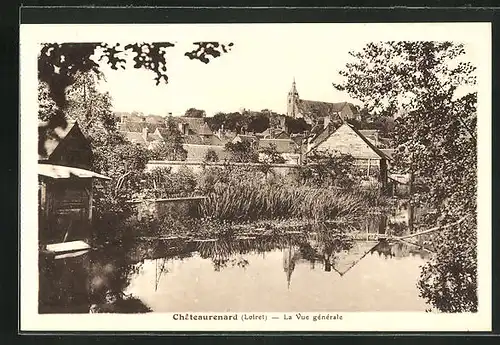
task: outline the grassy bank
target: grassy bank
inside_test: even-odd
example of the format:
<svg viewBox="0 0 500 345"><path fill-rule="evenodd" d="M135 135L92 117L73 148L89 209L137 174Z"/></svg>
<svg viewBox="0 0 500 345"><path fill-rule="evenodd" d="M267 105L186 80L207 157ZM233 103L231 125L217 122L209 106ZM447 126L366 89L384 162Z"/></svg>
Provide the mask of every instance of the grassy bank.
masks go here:
<svg viewBox="0 0 500 345"><path fill-rule="evenodd" d="M218 185L199 206L203 218L224 220L235 223L263 220L297 219L317 222L338 219L353 219L365 213L369 207L368 201L359 194L339 190L304 187L297 188L281 185L258 185L247 183L238 184Z"/></svg>

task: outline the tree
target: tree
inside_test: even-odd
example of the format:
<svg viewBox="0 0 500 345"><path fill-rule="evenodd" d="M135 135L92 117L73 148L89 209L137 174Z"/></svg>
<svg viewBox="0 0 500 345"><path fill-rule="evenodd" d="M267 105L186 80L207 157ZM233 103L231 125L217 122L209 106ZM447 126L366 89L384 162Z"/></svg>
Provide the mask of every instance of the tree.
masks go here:
<svg viewBox="0 0 500 345"><path fill-rule="evenodd" d="M426 216L426 225L436 225L455 224L438 236L437 255L424 266L419 284L421 295L436 308L443 311L477 311L476 258L476 203L477 199L476 188L477 159L476 154L476 104L477 98L475 68L466 60L464 45L447 42L404 42L369 43L362 51L349 53L354 59L340 74L345 78L342 83L333 85L340 90L347 91L351 97L361 100L374 119L399 114L395 121L394 138L396 147L394 167L402 172L408 172L427 187L425 192L412 194L412 202L418 205L424 205L437 211ZM466 221L456 224L455 222L465 217Z"/></svg>
<svg viewBox="0 0 500 345"><path fill-rule="evenodd" d="M229 152L230 156L229 160L233 162L243 163L254 162L258 162L258 154L252 146L250 142L244 141L234 143L228 142L225 146L225 150Z"/></svg>
<svg viewBox="0 0 500 345"><path fill-rule="evenodd" d="M217 154L213 149L208 149L206 153L204 159L205 162L218 162L219 160L219 158Z"/></svg>
<svg viewBox="0 0 500 345"><path fill-rule="evenodd" d="M302 133L310 130L311 126L305 122L304 118L299 118L297 119L287 116L285 118L285 123L289 133L293 134Z"/></svg>
<svg viewBox="0 0 500 345"><path fill-rule="evenodd" d="M251 112L247 114L246 114L249 118L248 124L247 127L247 131L253 132L256 133L260 133L264 131L268 128L269 128L269 115L265 113L259 112Z"/></svg>
<svg viewBox="0 0 500 345"><path fill-rule="evenodd" d="M206 112L204 110L200 110L195 108L189 108L185 113L184 117L199 118L203 118L206 116Z"/></svg>
<svg viewBox="0 0 500 345"><path fill-rule="evenodd" d="M166 133L164 136L164 140L153 148L151 154L151 158L157 160L177 160L182 161L187 158L187 152L183 146L183 139L182 135L178 129L175 122L172 118L168 118L166 124Z"/></svg>
<svg viewBox="0 0 500 345"><path fill-rule="evenodd" d="M275 144L269 144L271 145L260 148L259 152L263 155L264 159L263 160L267 163L274 163L281 164L285 163L285 159L283 157L277 150L277 148Z"/></svg>
<svg viewBox="0 0 500 345"><path fill-rule="evenodd" d="M66 95L67 103L66 116L72 119L77 120L83 132L94 141L101 139L105 133L117 131L116 118L111 110L112 106L110 94L97 91L97 84L98 80L103 78L102 74L97 76L94 72L80 73L75 74L74 83L66 88Z"/></svg>
<svg viewBox="0 0 500 345"><path fill-rule="evenodd" d="M48 91L47 95L54 103L50 114L47 114L47 126L51 129L67 125L65 114L68 106L68 100L66 96L66 88L73 84L77 75L81 73L93 72L99 75L99 62L106 63L114 69L125 69L127 65L126 56L132 56L135 68L143 68L151 71L156 75L154 79L157 85L168 82L166 62L166 49L175 45L169 42L153 42L149 43L135 43L126 45L101 43L43 43L38 59L38 79ZM195 49L184 54L191 60L197 60L208 64L211 58L216 58L229 51L234 44L221 44L217 42L194 42ZM44 145L39 144L39 153L44 154ZM40 137L38 142L45 142L45 137Z"/></svg>
<svg viewBox="0 0 500 345"><path fill-rule="evenodd" d="M97 77L93 72L80 73L75 76L75 82L66 89L67 104L66 115L73 120L77 120L83 132L89 140L92 148L92 170L112 178L112 181L96 181L96 187L94 191L94 224L97 234L109 236L119 235L126 221L132 210L127 201L137 196L142 190L142 180L144 176L144 171L149 155L146 149L138 145L128 142L118 131L115 119L111 110L111 100L108 94L99 92L96 87ZM49 114L54 110L49 106L42 111ZM56 103L48 103L53 107ZM108 230L113 228L114 232Z"/></svg>
<svg viewBox="0 0 500 345"><path fill-rule="evenodd" d="M294 172L296 182L300 185L304 184L314 187L325 187L335 186L341 188L350 188L355 184L354 169L354 158L350 155L337 152L323 152L313 151L308 157L308 164L300 166L301 167Z"/></svg>

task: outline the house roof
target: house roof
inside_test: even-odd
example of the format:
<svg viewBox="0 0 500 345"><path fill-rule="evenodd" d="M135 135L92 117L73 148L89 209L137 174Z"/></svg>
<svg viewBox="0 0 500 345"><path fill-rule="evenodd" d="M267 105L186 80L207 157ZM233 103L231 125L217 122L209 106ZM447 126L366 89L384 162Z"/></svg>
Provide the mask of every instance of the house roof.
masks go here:
<svg viewBox="0 0 500 345"><path fill-rule="evenodd" d="M126 132L142 132L144 128L148 128L148 132L152 133L158 128L165 128L165 124L163 122L161 123L136 122L130 121L126 121L128 122L121 123L120 126L120 130Z"/></svg>
<svg viewBox="0 0 500 345"><path fill-rule="evenodd" d="M163 116L150 114L145 117L145 121L148 123L159 125L164 124L165 120L165 119Z"/></svg>
<svg viewBox="0 0 500 345"><path fill-rule="evenodd" d="M167 128L158 128L154 131L157 133L162 137L164 138L168 137L169 131Z"/></svg>
<svg viewBox="0 0 500 345"><path fill-rule="evenodd" d="M61 127L51 128L48 127L46 122L39 122L38 126L39 136L40 138L44 137L45 139L43 144L44 150L43 154L39 152L39 160L45 160L49 158L63 140L67 137L69 133L73 131L77 131L88 141L86 137L81 131L78 125L77 121L67 121L67 124L65 128Z"/></svg>
<svg viewBox="0 0 500 345"><path fill-rule="evenodd" d="M366 136L370 136L377 135L379 131L378 130L366 129L362 129L364 130L359 130L359 132Z"/></svg>
<svg viewBox="0 0 500 345"><path fill-rule="evenodd" d="M310 142L313 146L317 146L318 145L324 141L339 128L341 127L341 124L332 122L330 122L327 127L324 127L319 125L315 126L315 132L310 138Z"/></svg>
<svg viewBox="0 0 500 345"><path fill-rule="evenodd" d="M197 134L199 133L201 128L205 123L205 119L203 118L182 117L181 117L175 117L173 116L168 118L171 119L178 125L180 123L187 124L189 128L190 132L190 134Z"/></svg>
<svg viewBox="0 0 500 345"><path fill-rule="evenodd" d="M379 149L385 154L392 160L394 152L395 152L395 149Z"/></svg>
<svg viewBox="0 0 500 345"><path fill-rule="evenodd" d="M254 142L259 140L256 136L250 135L237 134L233 139L240 138L242 142L243 141L250 142Z"/></svg>
<svg viewBox="0 0 500 345"><path fill-rule="evenodd" d="M157 141L161 141L162 139L162 137L155 133L148 133L147 136L147 140L148 142Z"/></svg>
<svg viewBox="0 0 500 345"><path fill-rule="evenodd" d="M277 152L282 153L294 153L294 152L298 147L298 146L293 140L289 139L261 139L259 142L259 148L268 147L275 144Z"/></svg>
<svg viewBox="0 0 500 345"><path fill-rule="evenodd" d="M343 102L333 103L317 101L305 100L299 99L297 103L298 110L304 117L308 117L314 120L317 119L322 118L333 115L337 115L338 119L342 120L339 114L345 107L350 107L353 113L357 113L356 107L352 104L347 102Z"/></svg>
<svg viewBox="0 0 500 345"><path fill-rule="evenodd" d="M197 134L202 135L212 135L213 133L212 131L206 123L203 123L199 128Z"/></svg>
<svg viewBox="0 0 500 345"><path fill-rule="evenodd" d="M138 132L124 132L122 131L119 133L123 134L125 138L129 141L133 143L144 145L148 145L147 144L142 135L142 133Z"/></svg>
<svg viewBox="0 0 500 345"><path fill-rule="evenodd" d="M300 134L293 134L295 135L291 135L290 138L292 140L298 145L301 145L303 141L304 137L304 135Z"/></svg>
<svg viewBox="0 0 500 345"><path fill-rule="evenodd" d="M229 158L229 152L225 151L224 146L210 145L185 144L184 144L183 143L183 148L187 151L187 155L186 160L193 161L203 161L207 152L210 150L213 150L221 161Z"/></svg>
<svg viewBox="0 0 500 345"><path fill-rule="evenodd" d="M364 140L366 144L378 155L382 158L389 160L391 160L391 158L378 148L367 138L361 133L353 126L347 123L346 123L359 137Z"/></svg>
<svg viewBox="0 0 500 345"><path fill-rule="evenodd" d="M183 137L183 139L185 144L202 145L206 145L223 146L224 144L222 140L217 137L218 136L211 134L213 135L204 136L195 134L191 134Z"/></svg>

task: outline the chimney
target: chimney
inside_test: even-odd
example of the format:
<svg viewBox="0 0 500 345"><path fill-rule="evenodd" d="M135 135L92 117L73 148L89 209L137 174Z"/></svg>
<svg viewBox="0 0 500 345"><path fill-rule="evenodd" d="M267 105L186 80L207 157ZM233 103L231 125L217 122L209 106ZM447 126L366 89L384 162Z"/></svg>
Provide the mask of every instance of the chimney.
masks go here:
<svg viewBox="0 0 500 345"><path fill-rule="evenodd" d="M147 141L148 130L147 126L144 126L142 129L142 136L145 141Z"/></svg>

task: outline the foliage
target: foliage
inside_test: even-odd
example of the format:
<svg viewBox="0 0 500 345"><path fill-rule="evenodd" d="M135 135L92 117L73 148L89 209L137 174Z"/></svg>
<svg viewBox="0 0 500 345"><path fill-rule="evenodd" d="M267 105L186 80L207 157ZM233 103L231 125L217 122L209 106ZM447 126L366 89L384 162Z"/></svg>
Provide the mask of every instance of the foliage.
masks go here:
<svg viewBox="0 0 500 345"><path fill-rule="evenodd" d="M102 93L97 90L97 84L102 75L96 75L91 71L86 73L77 73L74 78L74 83L66 88L66 95L67 103L66 116L77 121L84 134L90 137L91 141L101 141L104 136L108 133L117 131L116 119L111 110L112 106L109 93Z"/></svg>
<svg viewBox="0 0 500 345"><path fill-rule="evenodd" d="M205 162L218 162L219 160L219 158L217 154L213 149L208 149L206 153L204 159Z"/></svg>
<svg viewBox="0 0 500 345"><path fill-rule="evenodd" d="M278 114L267 109L259 111L244 110L240 112L225 113L221 112L217 113L213 117L207 118L207 123L212 131L216 131L222 128L225 130L234 132L239 134L249 132L260 133L271 127L276 128L281 126L281 118L283 115Z"/></svg>
<svg viewBox="0 0 500 345"><path fill-rule="evenodd" d="M109 177L113 180L111 181L96 182L96 187L94 190L94 204L95 208L94 217L95 228L99 232L113 233L122 230L126 227L124 224L132 213L131 205L126 202L138 196L143 187L142 182L144 178L144 170L149 157L148 151L139 145L131 143L125 140L118 132L110 133L99 141L97 145L93 144L93 170Z"/></svg>
<svg viewBox="0 0 500 345"><path fill-rule="evenodd" d="M330 187L349 188L353 187L356 181L355 176L354 158L350 155L333 152L321 152L313 151L308 157L308 163L301 166L291 172L292 178L297 185L306 185L314 187Z"/></svg>
<svg viewBox="0 0 500 345"><path fill-rule="evenodd" d="M212 131L216 131L222 128L228 131L232 131L239 134L243 132L247 127L249 122L249 118L238 112L228 113L219 112L212 117L207 118L207 123L209 127Z"/></svg>
<svg viewBox="0 0 500 345"><path fill-rule="evenodd" d="M38 85L38 119L42 121L48 121L52 117L52 113L56 107L55 103L50 96L50 91L48 87L48 84L44 82L40 82Z"/></svg>
<svg viewBox="0 0 500 345"><path fill-rule="evenodd" d="M412 195L412 202L436 210L436 214L427 216L427 225L452 223L464 216L475 218L477 197L476 108L477 98L475 68L466 60L464 45L447 42L402 42L369 43L361 52L350 52L354 59L340 74L346 78L343 83L334 85L337 89L346 91L353 97L362 101L365 107L375 118L397 115L394 131L394 140L397 147L394 156L396 169L402 172L411 172L427 189ZM477 309L476 282L470 275L475 273L476 261L475 223L468 222L447 232L436 256L424 267L422 279L419 286L421 292L433 306L443 311L472 311ZM463 257L464 262L458 263L457 253L470 253ZM471 285L465 287L459 283L461 279ZM462 237L452 235L460 233Z"/></svg>
<svg viewBox="0 0 500 345"><path fill-rule="evenodd" d="M287 116L285 118L285 123L288 133L293 134L302 133L310 130L311 129L311 125L307 124L303 118L299 118L297 119Z"/></svg>
<svg viewBox="0 0 500 345"><path fill-rule="evenodd" d="M442 233L440 233L432 240L437 252L436 257L424 266L421 273L421 278L418 283L421 296L433 305L437 309L444 312L461 312L466 311L473 312L477 312L477 253L476 248L477 236L476 232L477 224L474 217Z"/></svg>
<svg viewBox="0 0 500 345"><path fill-rule="evenodd" d="M233 162L242 163L254 162L258 162L258 155L256 151L250 142L246 141L241 141L236 143L228 142L225 146L225 150L229 152L230 156L229 161Z"/></svg>
<svg viewBox="0 0 500 345"><path fill-rule="evenodd" d="M171 169L159 168L155 168L146 175L146 179L145 188L150 191L148 196L154 198L182 197L191 196L197 193L197 180L193 172L185 167L175 173L171 172Z"/></svg>
<svg viewBox="0 0 500 345"><path fill-rule="evenodd" d="M187 157L187 152L183 146L183 138L175 123L175 122L172 118L168 118L166 124L166 133L162 142L154 146L151 151L151 158L155 160L177 160L184 161Z"/></svg>
<svg viewBox="0 0 500 345"><path fill-rule="evenodd" d="M204 110L200 110L195 108L189 108L185 113L184 117L197 118L203 118L206 116L206 112Z"/></svg>
<svg viewBox="0 0 500 345"><path fill-rule="evenodd" d="M277 148L275 144L270 144L270 145L263 147L259 149L259 153L263 155L263 161L267 163L276 163L280 164L285 163L285 159L283 157L277 150Z"/></svg>

